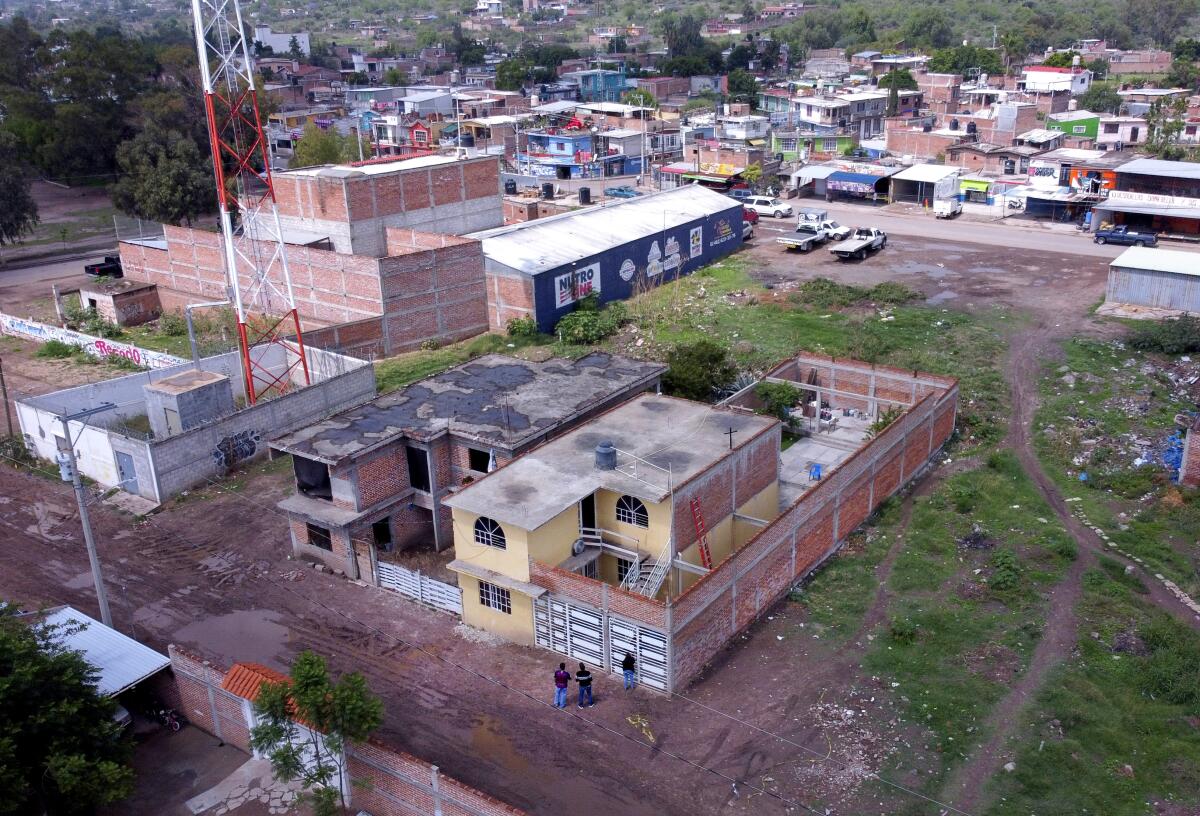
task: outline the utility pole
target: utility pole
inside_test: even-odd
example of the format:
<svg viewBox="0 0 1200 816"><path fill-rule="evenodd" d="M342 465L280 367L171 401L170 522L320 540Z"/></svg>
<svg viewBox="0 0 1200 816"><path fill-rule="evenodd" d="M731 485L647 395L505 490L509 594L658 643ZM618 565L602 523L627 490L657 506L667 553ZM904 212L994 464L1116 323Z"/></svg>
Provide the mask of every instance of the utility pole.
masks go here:
<svg viewBox="0 0 1200 816"><path fill-rule="evenodd" d="M14 437L14 433L13 426L11 409L8 398L8 393L3 370L3 359L0 357L0 399L3 399L7 428L7 437L10 439Z"/></svg>
<svg viewBox="0 0 1200 816"><path fill-rule="evenodd" d="M111 627L112 621L101 569L88 514L86 495L76 463L69 423L92 415L110 410L116 406L112 403L104 403L96 407L57 417L62 425L64 436L58 439L60 473L63 480L72 482L77 502L86 546L90 562L101 619L104 625Z"/></svg>

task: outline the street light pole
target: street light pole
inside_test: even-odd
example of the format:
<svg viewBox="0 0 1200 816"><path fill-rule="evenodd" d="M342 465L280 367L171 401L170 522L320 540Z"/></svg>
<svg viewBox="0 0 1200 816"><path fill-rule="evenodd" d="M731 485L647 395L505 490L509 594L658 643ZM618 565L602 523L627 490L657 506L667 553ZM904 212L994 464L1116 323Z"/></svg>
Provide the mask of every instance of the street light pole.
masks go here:
<svg viewBox="0 0 1200 816"><path fill-rule="evenodd" d="M85 491L76 464L69 423L99 413L110 410L115 407L113 403L105 403L97 407L67 415L58 415L58 419L63 426L64 436L58 440L60 473L64 481L71 481L76 497L86 546L89 558L101 619L104 625L111 627L112 621L101 569L89 518Z"/></svg>

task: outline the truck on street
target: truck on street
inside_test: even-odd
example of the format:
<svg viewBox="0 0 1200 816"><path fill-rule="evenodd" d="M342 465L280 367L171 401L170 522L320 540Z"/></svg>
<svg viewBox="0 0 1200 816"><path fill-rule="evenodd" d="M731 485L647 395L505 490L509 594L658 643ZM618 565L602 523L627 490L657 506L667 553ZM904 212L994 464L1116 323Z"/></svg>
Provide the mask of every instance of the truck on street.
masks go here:
<svg viewBox="0 0 1200 816"><path fill-rule="evenodd" d="M797 232L803 232L805 225L817 225L824 231L827 239L838 240L844 240L852 234L852 227L841 225L837 222L829 219L827 211L815 209L805 209L800 211L797 218Z"/></svg>
<svg viewBox="0 0 1200 816"><path fill-rule="evenodd" d="M779 237L775 240L788 250L797 249L802 252L807 252L817 245L825 242L831 237L827 230L823 228L819 222L801 222L798 226L796 232L790 236Z"/></svg>
<svg viewBox="0 0 1200 816"><path fill-rule="evenodd" d="M933 212L936 218L951 218L962 213L962 203L957 197L953 198L947 198L935 199L933 203Z"/></svg>
<svg viewBox="0 0 1200 816"><path fill-rule="evenodd" d="M1098 229L1094 235L1094 243L1103 244L1109 243L1122 245L1143 246L1156 246L1158 242L1157 234L1153 232L1143 232L1130 229L1126 226L1117 226Z"/></svg>
<svg viewBox="0 0 1200 816"><path fill-rule="evenodd" d="M871 227L859 227L850 238L831 247L829 251L842 260L853 258L864 259L869 252L883 248L887 243L887 235L880 229Z"/></svg>

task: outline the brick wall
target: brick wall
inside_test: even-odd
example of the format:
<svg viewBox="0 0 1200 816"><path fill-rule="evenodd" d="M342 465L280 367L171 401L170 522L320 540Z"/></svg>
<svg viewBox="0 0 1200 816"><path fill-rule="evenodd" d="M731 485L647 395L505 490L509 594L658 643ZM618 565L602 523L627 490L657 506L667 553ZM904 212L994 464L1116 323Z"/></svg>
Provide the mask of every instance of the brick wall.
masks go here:
<svg viewBox="0 0 1200 816"><path fill-rule="evenodd" d="M411 486L409 480L405 444L391 445L371 458L356 460L358 496L358 510L365 510L409 490Z"/></svg>
<svg viewBox="0 0 1200 816"><path fill-rule="evenodd" d="M609 611L629 619L660 628L666 626L666 606L663 602L625 591L602 582L534 561L530 561L530 582L543 587L558 596L586 604L600 610Z"/></svg>
<svg viewBox="0 0 1200 816"><path fill-rule="evenodd" d="M775 603L796 582L821 564L885 499L914 477L953 432L957 401L957 384L953 379L804 355L797 361L789 361L772 372L773 376L802 372L809 366L825 366L850 392L889 391L898 398L905 389L918 395L916 404L868 444L857 451L733 555L686 590L671 606L672 687L678 689L691 681L727 642Z"/></svg>
<svg viewBox="0 0 1200 816"><path fill-rule="evenodd" d="M352 785L348 792L353 811L365 810L376 816L521 816L523 812L440 772L437 766L374 740L347 748L347 766L350 779L368 781L368 786ZM245 700L221 689L226 671L171 644L167 649L182 704L180 709L191 724L249 753L249 730Z"/></svg>
<svg viewBox="0 0 1200 816"><path fill-rule="evenodd" d="M506 331L509 319L535 317L535 304L532 278L517 274L502 274L488 270L486 277L488 324L492 331Z"/></svg>
<svg viewBox="0 0 1200 816"><path fill-rule="evenodd" d="M1180 484L1190 487L1200 486L1200 429L1191 426L1187 431L1184 441L1184 449L1179 476Z"/></svg>

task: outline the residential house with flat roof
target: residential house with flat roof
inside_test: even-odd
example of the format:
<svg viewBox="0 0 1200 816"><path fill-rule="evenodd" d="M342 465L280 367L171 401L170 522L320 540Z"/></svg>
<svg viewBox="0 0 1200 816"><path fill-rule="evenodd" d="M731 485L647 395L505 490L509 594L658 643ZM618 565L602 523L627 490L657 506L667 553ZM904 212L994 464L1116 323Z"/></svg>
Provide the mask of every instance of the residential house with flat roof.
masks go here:
<svg viewBox="0 0 1200 816"><path fill-rule="evenodd" d="M442 504L455 490L593 415L657 385L664 367L596 352L574 361L555 358L539 363L496 354L479 358L294 431L271 442L273 450L292 455L297 491L278 505L288 516L295 555L316 559L355 578L377 582L378 564L409 548L428 546L438 552L451 546L450 513Z"/></svg>

